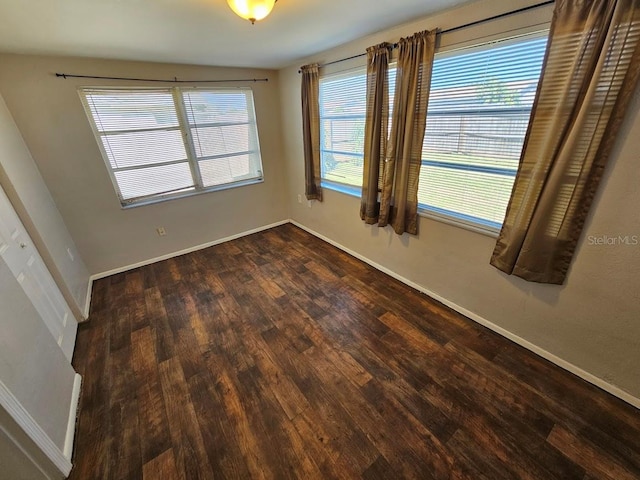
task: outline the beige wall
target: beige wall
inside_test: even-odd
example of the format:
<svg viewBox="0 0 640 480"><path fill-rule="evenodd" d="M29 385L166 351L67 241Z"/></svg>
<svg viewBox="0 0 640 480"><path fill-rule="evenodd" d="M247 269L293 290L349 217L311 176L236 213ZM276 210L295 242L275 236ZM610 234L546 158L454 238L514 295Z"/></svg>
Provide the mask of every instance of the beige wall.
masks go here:
<svg viewBox="0 0 640 480"><path fill-rule="evenodd" d="M48 480L58 479L62 480L65 476L38 447L4 409L0 407L0 471L4 478L12 480Z"/></svg>
<svg viewBox="0 0 640 480"><path fill-rule="evenodd" d="M82 318L86 301L89 273L64 222L26 145L2 97L0 95L0 185L5 191L47 266L78 320Z"/></svg>
<svg viewBox="0 0 640 480"><path fill-rule="evenodd" d="M97 274L131 265L286 219L287 215L284 193L283 167L279 124L278 79L277 72L262 70L236 69L72 58L13 55L0 55L0 90L30 150L91 274ZM207 79L269 78L269 82L249 83L253 87L265 179L263 183L123 210L120 206L96 142L77 93L77 87L90 85L145 86L144 82L133 82L55 78L55 72L109 76L154 78ZM154 229L164 225L168 234L160 238Z"/></svg>
<svg viewBox="0 0 640 480"><path fill-rule="evenodd" d="M419 235L398 237L390 229L365 226L359 219L359 199L325 189L325 201L309 206L297 203L296 195L303 192L304 178L303 174L298 67L308 61L327 62L360 53L367 46L383 41L392 41L426 28L449 28L477 19L486 18L505 9L505 2L491 0L470 5L366 38L304 60L280 72L280 86L287 167L289 178L288 206L294 220L430 291L474 315L483 319L636 397L640 396L640 246L597 246L590 244L587 237L597 235L640 235L640 216L637 211L640 204L640 171L637 167L637 153L640 149L640 98L636 95L594 206L565 286L539 285L506 276L488 264L495 242L493 238L421 217ZM459 42L549 20L552 12L547 8L443 37L443 46ZM508 4L510 8L517 8L531 2L520 1ZM350 65L339 64L330 67L336 70Z"/></svg>

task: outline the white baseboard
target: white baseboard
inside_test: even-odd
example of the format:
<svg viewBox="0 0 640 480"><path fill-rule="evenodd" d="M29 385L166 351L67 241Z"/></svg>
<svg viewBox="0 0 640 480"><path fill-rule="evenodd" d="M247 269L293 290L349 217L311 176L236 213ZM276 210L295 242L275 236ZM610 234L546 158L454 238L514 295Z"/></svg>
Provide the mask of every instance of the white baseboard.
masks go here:
<svg viewBox="0 0 640 480"><path fill-rule="evenodd" d="M443 297L381 265L358 253L307 227L293 220L289 222L300 228L379 270L451 308L457 312L486 327L532 352L607 392L640 409L640 399L594 375L526 340L497 325L475 313L450 301Z"/></svg>
<svg viewBox="0 0 640 480"><path fill-rule="evenodd" d="M76 425L77 412L80 398L82 378L77 372L75 375L71 399L67 428L63 453L66 458L71 461L73 450Z"/></svg>
<svg viewBox="0 0 640 480"><path fill-rule="evenodd" d="M157 257L138 262L134 264L121 267L108 271L91 275L91 281L93 281L144 266L193 252L230 241L249 235L289 223L291 221L287 219L282 221L259 227L223 238L195 246L182 250L170 253Z"/></svg>
<svg viewBox="0 0 640 480"><path fill-rule="evenodd" d="M70 473L72 466L71 462L33 418L1 380L0 381L0 406L2 406L16 423L25 433L38 447L42 452L64 476L66 478Z"/></svg>

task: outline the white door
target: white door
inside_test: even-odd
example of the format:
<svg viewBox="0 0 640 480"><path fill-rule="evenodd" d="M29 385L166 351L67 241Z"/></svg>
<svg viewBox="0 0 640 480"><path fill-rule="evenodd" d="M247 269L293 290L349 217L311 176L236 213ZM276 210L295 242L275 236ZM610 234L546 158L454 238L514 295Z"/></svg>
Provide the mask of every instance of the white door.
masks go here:
<svg viewBox="0 0 640 480"><path fill-rule="evenodd" d="M0 255L20 284L69 361L72 359L77 329L77 323L70 309L30 238L2 188L0 188Z"/></svg>

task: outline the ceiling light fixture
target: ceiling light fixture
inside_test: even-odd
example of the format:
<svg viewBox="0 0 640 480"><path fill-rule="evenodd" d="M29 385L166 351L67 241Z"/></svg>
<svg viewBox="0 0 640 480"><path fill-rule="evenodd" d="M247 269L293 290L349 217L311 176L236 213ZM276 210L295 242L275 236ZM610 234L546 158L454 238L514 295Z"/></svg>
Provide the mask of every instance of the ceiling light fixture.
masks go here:
<svg viewBox="0 0 640 480"><path fill-rule="evenodd" d="M271 11L277 0L226 0L231 9L239 16L244 19L248 20L253 24L257 21L266 17Z"/></svg>

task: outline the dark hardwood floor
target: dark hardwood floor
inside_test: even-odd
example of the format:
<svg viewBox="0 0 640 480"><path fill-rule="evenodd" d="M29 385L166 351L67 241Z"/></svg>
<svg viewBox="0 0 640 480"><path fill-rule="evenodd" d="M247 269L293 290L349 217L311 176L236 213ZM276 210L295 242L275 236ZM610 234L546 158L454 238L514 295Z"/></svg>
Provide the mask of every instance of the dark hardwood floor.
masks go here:
<svg viewBox="0 0 640 480"><path fill-rule="evenodd" d="M640 416L639 411L290 224L95 282L90 321L80 326L73 365L84 376L72 479L318 479L343 478L386 479L640 479Z"/></svg>

